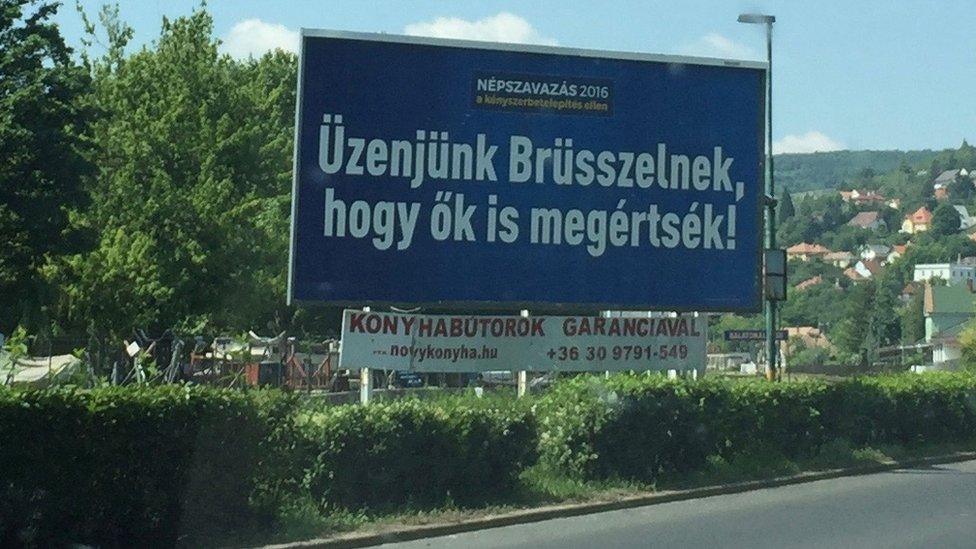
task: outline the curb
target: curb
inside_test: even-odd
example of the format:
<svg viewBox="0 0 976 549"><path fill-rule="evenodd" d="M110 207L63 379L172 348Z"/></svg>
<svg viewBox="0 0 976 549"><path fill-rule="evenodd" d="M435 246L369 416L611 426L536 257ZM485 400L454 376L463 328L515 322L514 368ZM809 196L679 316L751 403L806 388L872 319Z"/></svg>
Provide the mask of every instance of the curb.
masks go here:
<svg viewBox="0 0 976 549"><path fill-rule="evenodd" d="M789 476L689 489L640 494L610 501L550 505L508 512L497 515L470 519L459 522L409 526L383 532L342 534L332 537L263 546L267 549L349 549L449 535L485 529L537 522L547 520L714 496L740 493L754 490L806 483L815 481L883 472L898 469L965 461L976 459L976 452L961 452L951 454L887 462L862 466L805 473Z"/></svg>

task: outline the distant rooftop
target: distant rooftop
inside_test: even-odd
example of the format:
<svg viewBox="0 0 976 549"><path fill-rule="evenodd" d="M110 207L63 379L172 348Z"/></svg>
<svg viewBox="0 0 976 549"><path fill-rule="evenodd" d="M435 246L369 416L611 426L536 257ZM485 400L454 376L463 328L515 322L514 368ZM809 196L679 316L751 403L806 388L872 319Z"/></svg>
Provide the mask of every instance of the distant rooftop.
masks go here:
<svg viewBox="0 0 976 549"><path fill-rule="evenodd" d="M974 305L974 295L966 286L940 286L926 285L924 297L924 311L927 316L934 313L951 314L976 314L976 305Z"/></svg>
<svg viewBox="0 0 976 549"><path fill-rule="evenodd" d="M882 223L884 221L880 217L880 213L876 211L866 211L864 212L860 212L853 217L847 224L849 226L855 226L863 228L867 228L879 222L879 219Z"/></svg>

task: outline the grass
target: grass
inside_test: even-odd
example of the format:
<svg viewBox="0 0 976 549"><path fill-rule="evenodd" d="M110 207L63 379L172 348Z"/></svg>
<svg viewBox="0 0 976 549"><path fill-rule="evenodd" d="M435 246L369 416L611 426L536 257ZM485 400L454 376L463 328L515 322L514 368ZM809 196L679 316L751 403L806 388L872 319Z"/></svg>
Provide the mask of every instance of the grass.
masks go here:
<svg viewBox="0 0 976 549"><path fill-rule="evenodd" d="M656 485L617 479L588 481L567 477L537 465L528 469L521 475L519 488L510 499L488 502L478 507L463 507L448 501L435 508L401 508L380 512L355 511L332 509L323 512L310 500L294 502L282 514L279 528L268 538L248 541L264 543L291 541L330 536L348 532L381 532L392 531L404 526L461 522L518 510L555 504L608 501L666 490L681 490L794 475L804 472L812 472L877 464L922 457L976 450L976 439L960 443L929 445L916 447L888 446L853 448L847 440L840 439L824 445L818 454L802 460L792 460L778 453L759 449L728 460L712 455L703 470L661 479Z"/></svg>

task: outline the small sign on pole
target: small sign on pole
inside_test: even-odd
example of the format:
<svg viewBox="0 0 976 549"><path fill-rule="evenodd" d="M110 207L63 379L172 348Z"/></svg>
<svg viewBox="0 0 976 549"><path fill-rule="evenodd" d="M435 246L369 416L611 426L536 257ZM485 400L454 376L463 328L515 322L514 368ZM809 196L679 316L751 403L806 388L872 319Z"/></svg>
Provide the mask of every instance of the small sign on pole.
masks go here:
<svg viewBox="0 0 976 549"><path fill-rule="evenodd" d="M745 329L743 330L726 330L724 333L724 339L727 341L764 341L766 337L766 331L761 329ZM789 338L786 330L780 330L776 332L776 341L785 341Z"/></svg>

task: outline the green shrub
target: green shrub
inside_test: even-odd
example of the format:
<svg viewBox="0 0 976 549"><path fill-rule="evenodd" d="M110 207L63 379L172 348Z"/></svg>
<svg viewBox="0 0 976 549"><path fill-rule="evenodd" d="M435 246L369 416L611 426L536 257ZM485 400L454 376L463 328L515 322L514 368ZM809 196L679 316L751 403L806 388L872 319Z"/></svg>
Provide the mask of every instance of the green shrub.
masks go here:
<svg viewBox="0 0 976 549"><path fill-rule="evenodd" d="M186 386L105 388L88 391L61 389L39 390L0 390L0 546L29 544L46 546L78 543L101 546L167 546L198 543L253 525L255 517L249 502L257 474L263 466L262 442L268 438L269 421L248 394L227 390Z"/></svg>
<svg viewBox="0 0 976 549"><path fill-rule="evenodd" d="M378 508L401 505L429 506L452 501L460 503L481 502L510 493L522 469L535 461L536 429L532 413L526 406L513 403L504 407L458 399L439 399L427 402L411 399L365 406L351 405L326 408L311 414L305 421L305 430L317 452L306 478L306 485L311 495L325 507L334 506L351 509Z"/></svg>
<svg viewBox="0 0 976 549"><path fill-rule="evenodd" d="M605 380L585 375L562 383L540 400L538 407L540 430L540 458L546 466L588 479L616 477L651 482L664 475L702 469L711 455L728 461L759 447L791 459L815 457L825 443L843 438L856 445L883 444L917 445L971 439L976 433L976 378L966 374L941 373L858 378L834 384L817 381L775 384L758 381L705 380L701 381L668 380L660 376L618 375Z"/></svg>
<svg viewBox="0 0 976 549"><path fill-rule="evenodd" d="M85 544L104 547L220 544L243 539L258 530L311 531L328 524L353 523L370 513L454 504L479 505L517 496L521 475L539 459L537 471L575 483L611 479L646 483L704 475L710 478L755 476L771 470L785 471L799 460L833 462L854 448L950 443L976 438L976 378L968 373L862 377L837 383L811 382L770 384L762 381L668 380L661 376L619 375L607 379L585 374L559 381L543 398L519 400L496 396L483 398L444 396L344 406L300 405L300 396L274 391L238 391L192 386L36 390L0 388L0 546Z"/></svg>

